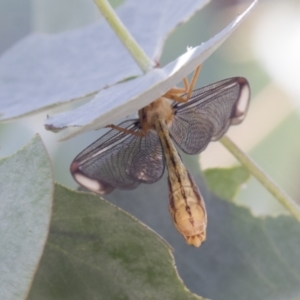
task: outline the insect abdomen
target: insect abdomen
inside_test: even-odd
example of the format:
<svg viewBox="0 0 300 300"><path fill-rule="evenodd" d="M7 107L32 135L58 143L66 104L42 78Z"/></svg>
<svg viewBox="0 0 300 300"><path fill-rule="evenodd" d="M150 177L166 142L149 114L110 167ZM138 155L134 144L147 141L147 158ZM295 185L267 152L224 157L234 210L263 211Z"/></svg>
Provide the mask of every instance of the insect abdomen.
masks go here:
<svg viewBox="0 0 300 300"><path fill-rule="evenodd" d="M170 201L169 205L169 209L175 225L178 231L183 235L186 240L188 244L193 245L199 247L204 240L205 242L206 234L207 217L206 214L205 205L201 195L190 174L186 171L190 180L191 185L183 186L175 190L170 189L169 199Z"/></svg>

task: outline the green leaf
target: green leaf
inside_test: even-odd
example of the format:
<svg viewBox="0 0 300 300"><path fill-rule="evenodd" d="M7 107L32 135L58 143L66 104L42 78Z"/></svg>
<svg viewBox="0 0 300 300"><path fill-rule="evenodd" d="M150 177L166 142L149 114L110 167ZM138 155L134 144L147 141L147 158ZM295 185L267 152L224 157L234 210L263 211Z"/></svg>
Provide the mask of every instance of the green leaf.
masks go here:
<svg viewBox="0 0 300 300"><path fill-rule="evenodd" d="M28 299L106 299L192 299L200 299L187 291L177 275L170 249L159 237L138 221L123 211L96 196L86 193L79 193L57 185L50 232L46 247Z"/></svg>
<svg viewBox="0 0 300 300"><path fill-rule="evenodd" d="M47 237L51 215L53 188L53 181L50 160L40 139L37 135L26 147L10 157L6 158L0 160L0 258L0 299L25 299L28 293L39 261L42 254Z"/></svg>
<svg viewBox="0 0 300 300"><path fill-rule="evenodd" d="M240 300L261 299L267 300L296 299L300 298L300 255L299 251L300 241L300 226L296 219L289 216L282 216L275 218L270 217L262 218L253 216L249 210L226 201L211 198L206 200L208 211L208 226L207 241L199 253L186 251L175 256L180 276L185 280L184 274L188 274L187 278L193 278L191 282L185 281L186 285L193 291L214 300L229 300L236 299Z"/></svg>
<svg viewBox="0 0 300 300"><path fill-rule="evenodd" d="M234 201L234 198L240 187L243 184L250 178L250 175L246 168L242 167L243 166L233 167L234 168L222 169L218 168L208 169L204 171L204 174L206 182L211 191L212 191L219 197L230 201Z"/></svg>
<svg viewBox="0 0 300 300"><path fill-rule="evenodd" d="M128 214L93 195L85 193L78 193L57 185L50 235L28 299L89 299L93 297L97 299L196 299L196 297L185 290L173 267L173 261L170 255L170 249L152 232ZM206 203L208 214L208 229L206 242L198 249L186 245L183 238L177 233L168 214L167 203L167 184L165 178L153 185L142 185L139 189L127 192L117 191L110 195L111 200L119 203L141 219L174 245L174 252L177 268L186 285L194 292L214 300L240 300L261 299L268 300L295 299L300 296L300 227L298 222L289 216L258 218L253 216L248 209L217 198L200 187Z"/></svg>
<svg viewBox="0 0 300 300"><path fill-rule="evenodd" d="M207 191L200 177L194 175L205 201L208 214L208 224L207 239L200 248L189 247L175 229L168 211L168 187L166 177L162 178L159 182L151 185L142 185L135 191L116 191L107 197L114 203L133 214L167 240L174 248L175 261L179 274L188 288L193 292L213 300L247 300L258 299L269 300L296 299L300 297L300 226L296 219L289 216L271 217L262 218L253 216L248 209L220 199Z"/></svg>

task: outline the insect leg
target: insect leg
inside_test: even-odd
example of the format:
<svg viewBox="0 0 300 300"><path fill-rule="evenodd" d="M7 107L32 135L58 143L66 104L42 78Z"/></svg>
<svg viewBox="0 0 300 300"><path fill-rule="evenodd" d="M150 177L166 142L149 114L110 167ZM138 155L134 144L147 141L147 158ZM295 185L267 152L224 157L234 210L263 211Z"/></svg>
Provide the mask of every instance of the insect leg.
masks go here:
<svg viewBox="0 0 300 300"><path fill-rule="evenodd" d="M178 102L186 102L186 100L184 98L170 92L167 92L164 96L164 97L172 100Z"/></svg>
<svg viewBox="0 0 300 300"><path fill-rule="evenodd" d="M185 100L187 102L189 100L192 93L194 89L194 87L199 76L201 68L201 65L197 67L194 72L191 82L189 86Z"/></svg>
<svg viewBox="0 0 300 300"><path fill-rule="evenodd" d="M139 132L137 132L123 128L119 126L112 124L111 125L107 125L106 128L111 128L115 130L129 134L140 137L142 137L147 133L145 132L147 131L143 130Z"/></svg>
<svg viewBox="0 0 300 300"><path fill-rule="evenodd" d="M176 87L177 88L171 88L164 96L168 98L170 98L167 96L175 94L183 94L188 92L189 90L190 85L188 81L187 77L186 77L182 79L184 86L184 88L180 88Z"/></svg>
<svg viewBox="0 0 300 300"><path fill-rule="evenodd" d="M201 69L201 65L195 69L191 82L192 83L189 83L187 78L186 77L182 80L184 85L184 88L172 88L163 96L169 99L173 100L177 102L186 102L189 100L192 93L198 77ZM177 95L179 94L183 94L186 93L186 96L184 97Z"/></svg>

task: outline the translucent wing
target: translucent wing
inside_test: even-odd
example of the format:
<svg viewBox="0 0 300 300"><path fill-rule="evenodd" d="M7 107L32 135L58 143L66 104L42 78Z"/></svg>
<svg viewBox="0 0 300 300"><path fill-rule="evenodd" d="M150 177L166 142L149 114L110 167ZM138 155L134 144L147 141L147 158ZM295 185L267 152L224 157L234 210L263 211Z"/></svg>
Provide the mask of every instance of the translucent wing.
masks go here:
<svg viewBox="0 0 300 300"><path fill-rule="evenodd" d="M238 124L242 122L247 112L250 96L250 88L246 78L236 77L220 81L196 90L192 94L188 102L184 103L178 103L173 106L175 115L170 128L170 134L173 139L181 150L188 154L196 154L204 150L211 140L216 140L223 136L230 125Z"/></svg>
<svg viewBox="0 0 300 300"><path fill-rule="evenodd" d="M114 188L129 189L134 189L141 183L153 183L160 179L164 171L164 165L162 149L158 136L155 131L148 130L146 135L141 137L115 130L111 130L88 147L75 158L71 165L71 172L75 180L81 185L88 189L101 194L105 194L111 192ZM138 120L128 120L118 126L134 132L139 132L140 129Z"/></svg>

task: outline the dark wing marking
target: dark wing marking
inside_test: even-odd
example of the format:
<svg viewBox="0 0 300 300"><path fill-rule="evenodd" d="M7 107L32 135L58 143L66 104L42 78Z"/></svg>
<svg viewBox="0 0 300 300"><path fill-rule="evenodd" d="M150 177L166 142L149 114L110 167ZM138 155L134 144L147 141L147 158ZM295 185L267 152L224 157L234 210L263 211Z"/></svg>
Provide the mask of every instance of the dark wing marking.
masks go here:
<svg viewBox="0 0 300 300"><path fill-rule="evenodd" d="M71 165L71 173L77 182L88 189L101 194L105 194L111 192L114 188L127 189L134 189L141 183L153 183L159 180L163 174L164 170L164 165L162 149L157 133L149 129L145 136L141 137L115 130L111 130L104 135L80 153L74 160ZM119 126L138 133L140 129L138 120L128 120L118 125Z"/></svg>
<svg viewBox="0 0 300 300"><path fill-rule="evenodd" d="M173 106L175 115L170 130L170 134L173 139L181 150L188 154L196 154L204 150L210 141L219 139L224 135L230 125L238 124L242 122L247 112L250 96L250 88L246 79L239 77L226 79L198 89L193 92L189 101L185 103L178 103Z"/></svg>

